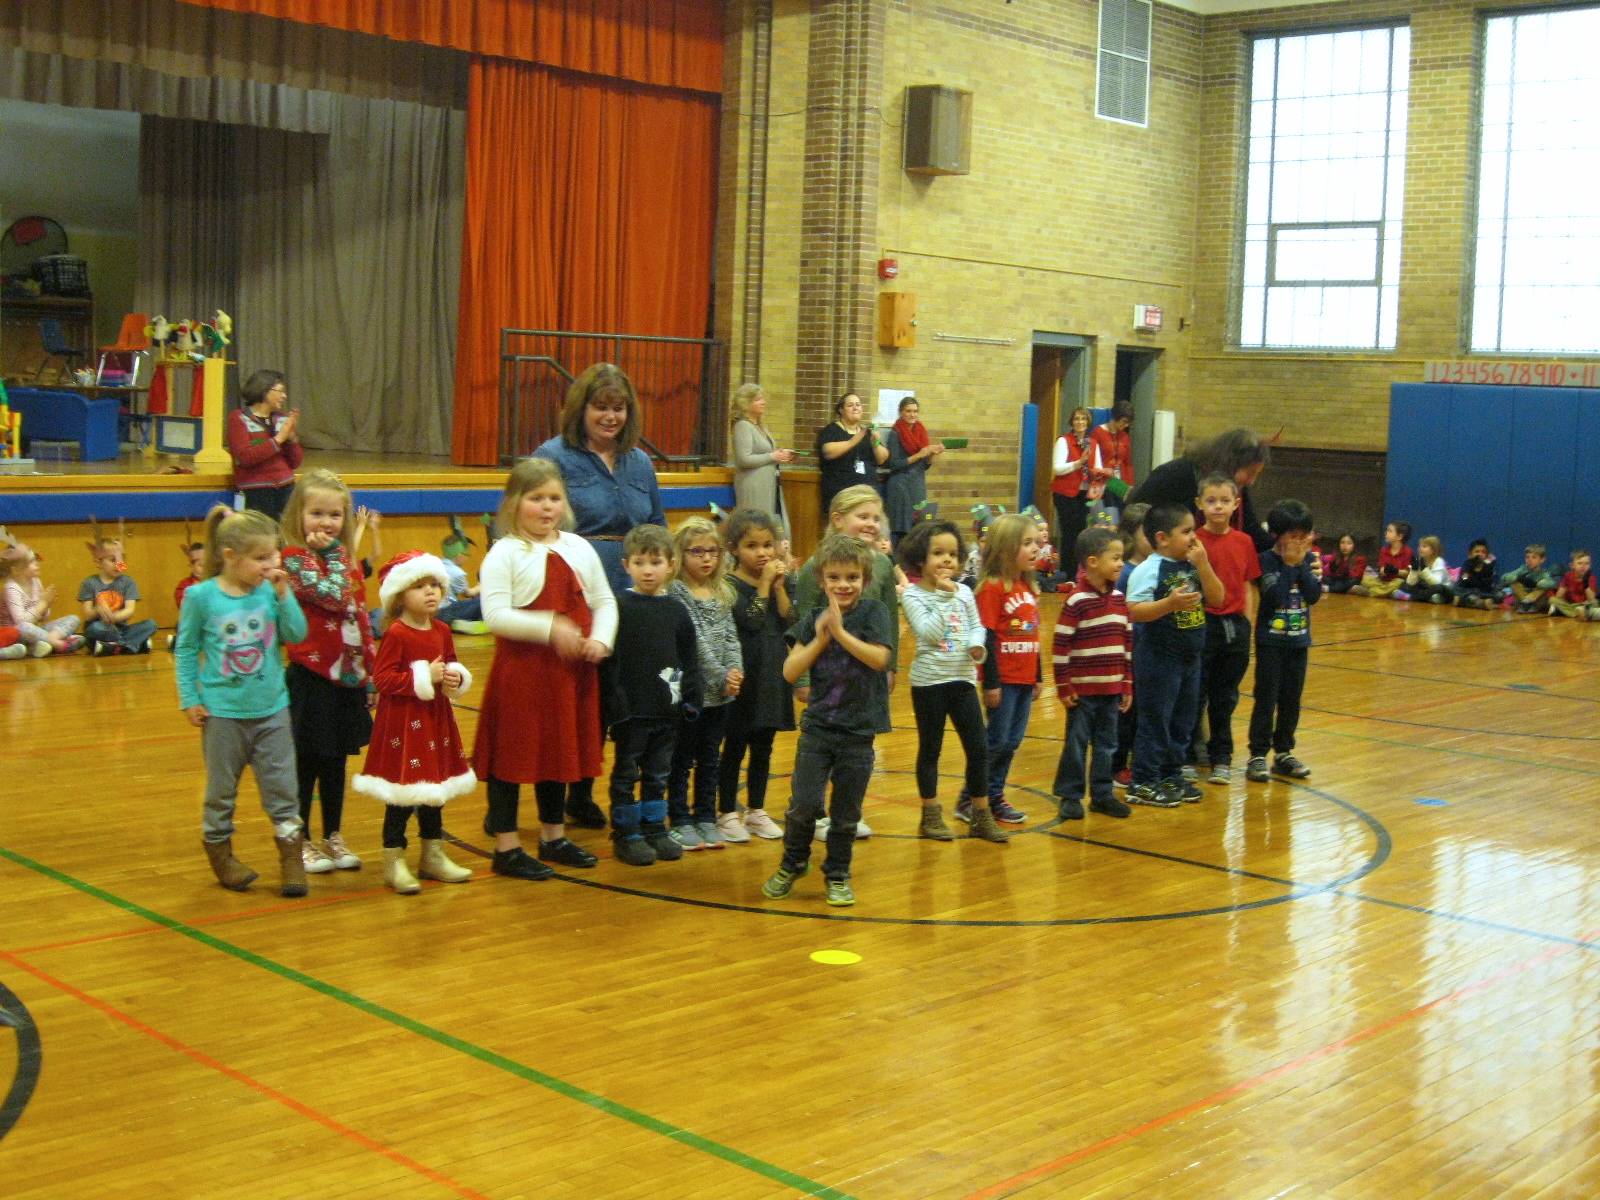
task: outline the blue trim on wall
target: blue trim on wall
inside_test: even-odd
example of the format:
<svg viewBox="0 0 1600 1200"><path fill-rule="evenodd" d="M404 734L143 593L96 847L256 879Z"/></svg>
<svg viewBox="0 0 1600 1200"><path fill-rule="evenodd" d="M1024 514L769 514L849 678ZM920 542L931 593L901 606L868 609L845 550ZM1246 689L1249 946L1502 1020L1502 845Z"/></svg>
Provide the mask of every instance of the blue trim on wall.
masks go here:
<svg viewBox="0 0 1600 1200"><path fill-rule="evenodd" d="M88 520L91 515L100 519L155 520L199 520L217 503L232 505L234 492L221 490L5 492L0 486L0 523L74 523ZM480 488L356 488L353 492L356 503L368 506L387 515L439 515L494 511L504 491L499 486ZM708 509L713 502L728 510L735 505L732 485L662 487L663 506L673 510Z"/></svg>

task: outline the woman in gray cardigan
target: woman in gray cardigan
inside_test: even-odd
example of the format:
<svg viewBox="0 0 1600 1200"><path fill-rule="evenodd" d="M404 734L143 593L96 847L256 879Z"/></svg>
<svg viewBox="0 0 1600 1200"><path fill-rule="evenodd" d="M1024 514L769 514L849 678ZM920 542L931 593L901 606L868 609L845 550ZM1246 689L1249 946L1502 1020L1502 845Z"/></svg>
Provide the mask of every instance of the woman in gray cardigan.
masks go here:
<svg viewBox="0 0 1600 1200"><path fill-rule="evenodd" d="M796 453L791 449L779 448L763 423L768 399L758 384L746 383L738 388L732 399L732 451L736 508L749 508L768 513L785 528L779 479L779 466L793 461Z"/></svg>

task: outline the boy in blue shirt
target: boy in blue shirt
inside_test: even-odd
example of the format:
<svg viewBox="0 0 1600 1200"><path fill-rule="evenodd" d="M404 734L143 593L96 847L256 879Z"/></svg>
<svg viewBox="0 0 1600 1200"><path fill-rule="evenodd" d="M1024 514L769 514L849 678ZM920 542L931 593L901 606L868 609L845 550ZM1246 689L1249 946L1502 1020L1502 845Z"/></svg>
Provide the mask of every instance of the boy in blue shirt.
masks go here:
<svg viewBox="0 0 1600 1200"><path fill-rule="evenodd" d="M1320 572L1313 564L1316 553L1312 540L1313 521L1309 508L1299 500L1286 499L1275 504L1268 515L1268 530L1277 538L1273 547L1260 553L1260 601L1257 614L1254 701L1249 733L1248 781L1265 782L1270 778L1265 756L1269 745L1275 752L1270 774L1293 779L1306 779L1312 771L1292 754L1311 641L1309 622L1310 606L1321 600L1322 588Z"/></svg>
<svg viewBox="0 0 1600 1200"><path fill-rule="evenodd" d="M1206 621L1201 601L1218 608L1226 593L1195 533L1194 515L1188 506L1160 504L1150 509L1142 526L1153 552L1129 577L1127 595L1129 615L1137 625L1133 655L1137 725L1128 803L1167 808L1201 799L1200 789L1182 775L1198 707Z"/></svg>

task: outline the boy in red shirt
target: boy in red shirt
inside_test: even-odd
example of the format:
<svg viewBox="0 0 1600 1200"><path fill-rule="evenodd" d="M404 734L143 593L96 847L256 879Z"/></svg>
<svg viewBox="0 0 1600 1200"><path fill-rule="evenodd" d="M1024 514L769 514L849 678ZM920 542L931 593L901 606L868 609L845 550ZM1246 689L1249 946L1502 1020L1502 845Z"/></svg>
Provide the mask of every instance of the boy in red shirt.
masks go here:
<svg viewBox="0 0 1600 1200"><path fill-rule="evenodd" d="M1132 705L1132 635L1125 598L1116 588L1123 564L1123 545L1117 530L1092 526L1077 537L1075 557L1081 573L1059 615L1051 651L1058 694L1069 715L1068 733L1053 787L1062 820L1082 820L1086 757L1092 745L1091 809L1108 816L1126 819L1132 810L1113 794L1113 762L1116 752L1119 713L1126 713Z"/></svg>
<svg viewBox="0 0 1600 1200"><path fill-rule="evenodd" d="M1591 556L1586 549L1576 549L1571 552L1570 567L1551 596L1548 616L1572 617L1581 620L1594 620L1600 617L1600 604L1596 603L1596 580L1591 568Z"/></svg>
<svg viewBox="0 0 1600 1200"><path fill-rule="evenodd" d="M1193 744L1198 760L1202 720L1209 722L1209 737L1205 744L1205 759L1211 766L1208 782L1225 786L1230 782L1233 747L1231 719L1239 699L1239 685L1250 663L1252 590L1248 584L1261 576L1258 553L1251 535L1230 526L1231 517L1239 502L1238 486L1231 476L1215 472L1201 481L1197 503L1206 521L1196 532L1225 591L1221 604L1205 604L1205 640L1201 663L1201 700L1196 716Z"/></svg>

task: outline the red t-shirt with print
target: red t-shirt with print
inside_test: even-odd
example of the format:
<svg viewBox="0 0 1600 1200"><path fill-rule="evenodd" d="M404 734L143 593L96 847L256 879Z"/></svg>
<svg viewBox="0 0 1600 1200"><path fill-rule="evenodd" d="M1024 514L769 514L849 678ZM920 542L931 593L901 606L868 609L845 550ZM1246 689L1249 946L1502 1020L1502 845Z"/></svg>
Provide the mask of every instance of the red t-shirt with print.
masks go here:
<svg viewBox="0 0 1600 1200"><path fill-rule="evenodd" d="M975 598L981 622L994 633L997 645L996 659L1001 683L1032 685L1040 679L1040 642L1037 597L1030 587L1020 580L1008 590L997 580L990 579L981 585Z"/></svg>

